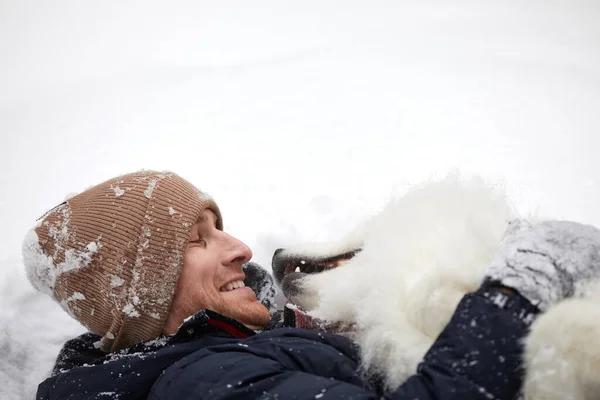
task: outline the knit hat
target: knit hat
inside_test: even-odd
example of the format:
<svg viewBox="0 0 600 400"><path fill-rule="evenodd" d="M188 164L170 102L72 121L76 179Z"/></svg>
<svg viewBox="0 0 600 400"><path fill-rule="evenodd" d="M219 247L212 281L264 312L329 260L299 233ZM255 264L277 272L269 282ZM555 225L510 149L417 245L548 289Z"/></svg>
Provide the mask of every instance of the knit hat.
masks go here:
<svg viewBox="0 0 600 400"><path fill-rule="evenodd" d="M104 351L111 352L160 336L169 313L183 263L184 254L191 230L203 210L209 209L217 215L217 228L222 230L222 218L218 207L214 201L187 181L171 172L141 171L112 179L86 190L53 209L27 234L23 244L23 256L28 278L35 288L48 294L66 311L90 331L103 337L99 345Z"/></svg>

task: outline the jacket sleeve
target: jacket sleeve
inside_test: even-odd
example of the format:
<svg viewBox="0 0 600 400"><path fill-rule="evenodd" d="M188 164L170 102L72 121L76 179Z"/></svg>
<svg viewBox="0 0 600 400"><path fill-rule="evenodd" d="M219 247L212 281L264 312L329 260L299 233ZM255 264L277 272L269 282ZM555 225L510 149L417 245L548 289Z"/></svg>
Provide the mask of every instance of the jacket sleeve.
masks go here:
<svg viewBox="0 0 600 400"><path fill-rule="evenodd" d="M404 400L505 399L514 399L521 388L522 374L520 367L523 337L538 310L519 295L506 295L493 288L483 288L464 297L448 325L425 356L415 375L394 391L382 392L379 385L361 379L353 347L348 341L336 335L295 329L279 329L261 334L237 343L208 347L194 353L168 368L152 388L149 399L320 399L391 399Z"/></svg>
<svg viewBox="0 0 600 400"><path fill-rule="evenodd" d="M410 378L389 397L406 400L410 398L450 400L461 399L515 399L521 390L523 376L522 363L523 341L539 310L519 294L508 295L492 287L485 288L464 297L449 323L425 356L415 375Z"/></svg>

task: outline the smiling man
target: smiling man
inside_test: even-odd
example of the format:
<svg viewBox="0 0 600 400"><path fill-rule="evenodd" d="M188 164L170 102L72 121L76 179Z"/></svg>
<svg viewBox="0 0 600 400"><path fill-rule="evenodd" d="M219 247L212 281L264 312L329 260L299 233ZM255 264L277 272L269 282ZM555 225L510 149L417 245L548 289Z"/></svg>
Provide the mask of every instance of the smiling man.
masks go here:
<svg viewBox="0 0 600 400"><path fill-rule="evenodd" d="M244 284L245 276L241 266L252 258L252 251L243 243L219 229L218 218L214 212L207 209L202 211L197 223L192 227L188 244L184 256L183 265L169 316L162 332L167 335L176 333L184 319L202 309L209 309L237 320L252 329L263 329L270 319L270 313L257 299L253 290Z"/></svg>
<svg viewBox="0 0 600 400"><path fill-rule="evenodd" d="M89 332L64 344L51 376L39 385L37 399L320 399L490 399L513 399L521 388L521 341L535 315L553 302L572 295L579 279L600 275L600 232L574 224L543 226L518 232L503 243L479 291L463 298L450 322L425 357L415 374L399 387L386 391L379 378L362 376L355 345L343 336L295 328L265 329L272 317L255 293L269 292L270 276L249 261L253 254L245 244L224 232L221 212L214 201L187 181L170 172L143 171L114 178L84 191L48 212L26 236L23 246L23 257L29 279L35 287L51 296ZM540 257L539 245L553 257ZM252 277L254 291L245 285ZM553 262L567 253L561 263Z"/></svg>

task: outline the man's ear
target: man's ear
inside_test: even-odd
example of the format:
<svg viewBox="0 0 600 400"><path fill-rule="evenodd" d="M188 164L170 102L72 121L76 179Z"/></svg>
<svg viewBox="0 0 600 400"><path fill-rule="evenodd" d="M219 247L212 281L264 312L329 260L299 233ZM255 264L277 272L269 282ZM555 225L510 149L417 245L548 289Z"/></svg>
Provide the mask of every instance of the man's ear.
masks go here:
<svg viewBox="0 0 600 400"><path fill-rule="evenodd" d="M245 276L244 284L249 287L254 291L259 302L261 302L271 313L275 311L276 306L275 301L277 290L273 278L269 272L258 264L254 262L249 262L243 265Z"/></svg>

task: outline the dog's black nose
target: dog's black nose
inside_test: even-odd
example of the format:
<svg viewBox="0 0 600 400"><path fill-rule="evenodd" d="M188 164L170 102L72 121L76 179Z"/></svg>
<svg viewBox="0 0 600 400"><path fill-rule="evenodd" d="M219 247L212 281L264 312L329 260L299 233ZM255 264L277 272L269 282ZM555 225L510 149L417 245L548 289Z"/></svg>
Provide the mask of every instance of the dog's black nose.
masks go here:
<svg viewBox="0 0 600 400"><path fill-rule="evenodd" d="M272 262L272 267L273 275L277 283L280 284L284 278L285 274L285 269L286 265L281 258L277 256L285 249L279 248L274 251Z"/></svg>

